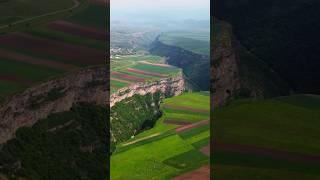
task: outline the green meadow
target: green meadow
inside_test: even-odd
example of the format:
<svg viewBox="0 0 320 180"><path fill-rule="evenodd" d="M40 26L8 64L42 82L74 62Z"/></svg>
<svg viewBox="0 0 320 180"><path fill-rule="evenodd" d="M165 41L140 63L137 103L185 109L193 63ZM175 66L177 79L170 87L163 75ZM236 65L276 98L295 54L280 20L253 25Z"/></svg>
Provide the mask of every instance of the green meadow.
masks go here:
<svg viewBox="0 0 320 180"><path fill-rule="evenodd" d="M170 113L176 111L183 117L184 113L186 118L182 120L188 120L188 115L193 113L182 108L194 108L205 107L205 105L209 105L209 96L202 93L186 93L182 95L170 98L164 100L161 107L163 113L162 117L158 120L153 128L145 131L137 135L132 139L117 145L116 151L112 154L110 166L111 179L116 180L128 179L137 180L143 180L154 179L165 180L193 170L205 165L209 164L209 157L198 150L209 144L210 133L209 124L191 129L181 133L177 133L175 130L179 125L165 123L165 119L170 118ZM194 107L193 106L185 105L182 102L190 99L196 100L199 104ZM171 109L166 104L172 105L172 102L177 102L181 110ZM202 113L198 119L199 120L209 119L209 114ZM208 109L209 107L204 108Z"/></svg>

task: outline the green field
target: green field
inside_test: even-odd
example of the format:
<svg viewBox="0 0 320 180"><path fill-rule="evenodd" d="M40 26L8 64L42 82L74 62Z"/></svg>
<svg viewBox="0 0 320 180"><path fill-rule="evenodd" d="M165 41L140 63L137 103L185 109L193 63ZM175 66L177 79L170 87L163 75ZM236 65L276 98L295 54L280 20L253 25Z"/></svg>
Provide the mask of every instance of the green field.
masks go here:
<svg viewBox="0 0 320 180"><path fill-rule="evenodd" d="M126 55L124 56L117 56L111 59L111 78L114 78L129 82L135 83L140 82L144 82L157 80L160 78L171 77L181 73L180 69L173 66L164 67L156 64L164 64L164 58L158 56L148 55ZM112 80L111 85L111 93L115 92L120 88L124 87L124 83L116 80ZM127 70L129 68L136 70L145 72L151 74L144 74L140 72L134 72ZM112 74L116 72L118 74Z"/></svg>
<svg viewBox="0 0 320 180"><path fill-rule="evenodd" d="M0 42L0 58L0 82L1 86L0 91L1 96L0 103L12 95L38 83L74 70L78 68L83 68L91 65L87 63L80 62L67 58L68 56L62 56L43 51L34 51L29 47L38 45L30 42L30 46L27 41L21 42L26 44L22 49L19 45L8 46L6 42ZM54 49L50 43L51 41L61 43L72 46L76 49L79 48L90 48L94 50L98 50L104 52L106 47L105 43L99 40L89 38L51 29L45 23L50 23L51 19L47 17L46 21L34 19L27 28L21 28L11 29L32 38L39 38L47 42L46 47L48 49ZM18 16L23 19L33 17L39 15L69 8L75 4L72 0L60 1L62 0L56 1L49 0L39 1L23 0L25 1L12 0L8 1L0 1L0 27L1 25L1 18L4 19L8 16ZM79 10L71 11L67 14L60 16L61 20L66 20L77 19L77 17L87 13L93 7L98 6L90 4L86 1L80 0ZM101 24L105 23L105 16L97 16L95 23L99 22ZM34 62L26 61L18 56L26 56ZM51 67L50 62L58 63L60 67ZM9 52L13 57L8 58L6 55L2 55L3 52ZM100 6L94 9L100 9L100 13L104 7ZM12 34L8 33L9 34L1 34L0 36L9 36ZM19 38L13 38L13 41L19 42ZM101 58L101 65L106 62ZM86 26L88 24L79 22L81 24ZM93 28L99 28L93 25L92 25ZM71 22L79 23L75 20Z"/></svg>
<svg viewBox="0 0 320 180"><path fill-rule="evenodd" d="M162 42L168 45L180 47L181 48L198 54L209 55L210 53L210 33L206 31L193 32L189 32L179 31L178 32L174 31L175 32L167 32L161 35L159 39Z"/></svg>
<svg viewBox="0 0 320 180"><path fill-rule="evenodd" d="M295 153L300 153L304 155L310 155L319 156L320 148L320 136L319 132L320 122L320 97L315 95L291 95L293 96L282 97L266 100L238 100L225 107L219 108L214 111L213 140L222 143L248 145L256 147ZM233 171L237 172L233 179L241 177L248 179L287 179L292 176L296 179L313 179L319 176L320 163L316 163L305 161L294 161L279 159L275 159L260 154L240 153L225 151L217 149L213 152L213 162L214 176L217 179L229 179L228 173Z"/></svg>
<svg viewBox="0 0 320 180"><path fill-rule="evenodd" d="M111 179L118 180L127 178L128 179L138 180L151 179L168 179L193 170L205 165L209 164L209 157L201 153L199 149L209 144L210 132L209 125L203 125L203 126L191 129L182 133L176 133L174 129L178 127L178 125L165 123L165 121L170 115L166 113L177 111L183 118L183 114L186 117L194 112L186 110L178 110L175 108L169 108L168 105L172 106L173 102L176 102L180 109L187 108L200 108L209 109L209 96L204 93L187 93L180 96L169 98L164 100L162 106L163 115L152 129L143 132L128 141L118 144L117 148L111 157ZM209 120L209 113L204 113L199 115L198 121L205 119ZM182 102L192 100L199 104L194 106L186 105Z"/></svg>

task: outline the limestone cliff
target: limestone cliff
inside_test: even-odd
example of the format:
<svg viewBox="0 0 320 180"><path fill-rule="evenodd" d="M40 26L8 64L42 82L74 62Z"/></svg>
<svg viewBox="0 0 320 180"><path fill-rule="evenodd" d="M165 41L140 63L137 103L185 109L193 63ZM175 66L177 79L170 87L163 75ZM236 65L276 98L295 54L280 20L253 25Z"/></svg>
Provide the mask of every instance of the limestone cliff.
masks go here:
<svg viewBox="0 0 320 180"><path fill-rule="evenodd" d="M108 70L104 67L93 67L76 72L70 73L62 77L47 81L47 82L37 85L28 89L23 92L12 97L5 103L0 106L0 144L5 142L13 137L18 128L27 126L29 127L36 123L39 120L44 118L53 113L68 111L75 104L81 102L87 102L102 105L107 105L107 101L109 97L109 91L107 86L108 80Z"/></svg>
<svg viewBox="0 0 320 180"><path fill-rule="evenodd" d="M173 96L180 95L184 90L185 85L184 87L185 82L182 73L179 73L178 75L174 77L164 78L154 81L149 82L137 83L128 87L123 88L119 89L116 93L113 93L110 97L110 107L113 107L116 103L121 101L127 98L131 97L135 95L142 95L142 96L150 93L153 94L157 92L160 92L164 94L169 96Z"/></svg>

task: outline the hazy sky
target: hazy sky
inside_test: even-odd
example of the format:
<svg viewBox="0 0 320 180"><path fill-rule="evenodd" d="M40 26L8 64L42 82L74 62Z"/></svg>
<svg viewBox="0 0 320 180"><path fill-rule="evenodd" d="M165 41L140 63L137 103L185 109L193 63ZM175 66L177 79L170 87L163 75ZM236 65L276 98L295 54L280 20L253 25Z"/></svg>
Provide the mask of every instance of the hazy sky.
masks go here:
<svg viewBox="0 0 320 180"><path fill-rule="evenodd" d="M150 18L175 19L209 19L210 13L210 0L110 0L111 10L111 19L115 20L119 18L135 18L139 17Z"/></svg>

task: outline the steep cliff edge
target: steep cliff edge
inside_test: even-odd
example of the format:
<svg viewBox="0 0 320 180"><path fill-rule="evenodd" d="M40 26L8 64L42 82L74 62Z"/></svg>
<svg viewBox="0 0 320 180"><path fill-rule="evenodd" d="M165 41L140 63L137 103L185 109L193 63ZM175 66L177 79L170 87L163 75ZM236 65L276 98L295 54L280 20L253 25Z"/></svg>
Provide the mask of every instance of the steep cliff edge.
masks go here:
<svg viewBox="0 0 320 180"><path fill-rule="evenodd" d="M110 97L110 107L113 107L116 103L121 101L127 98L131 97L135 95L141 95L141 96L145 95L149 93L153 94L157 92L161 92L167 96L175 96L181 94L184 90L184 86L185 82L182 74L181 72L174 77L164 78L157 80L149 82L136 83L136 84L123 88L119 89L117 92L113 93Z"/></svg>
<svg viewBox="0 0 320 180"><path fill-rule="evenodd" d="M153 54L165 57L168 64L181 68L186 77L186 82L188 87L195 90L201 90L208 91L210 88L210 60L209 56L205 55L197 54L193 52L184 49L180 47L168 45L160 41L158 37L152 44L149 51Z"/></svg>
<svg viewBox="0 0 320 180"><path fill-rule="evenodd" d="M284 82L276 72L263 61L249 51L234 37L231 24L215 19L214 20L214 27L212 32L213 44L211 60L212 64L211 72L212 90L215 106L220 106L224 105L229 101L236 98L268 98L283 95L288 93L288 88Z"/></svg>
<svg viewBox="0 0 320 180"><path fill-rule="evenodd" d="M43 119L54 113L69 111L74 104L85 102L101 105L107 105L107 101L109 97L109 91L107 86L108 82L108 70L104 67L94 67L71 73L70 73L60 78L54 79L30 88L23 92L14 96L0 107L0 143L3 143L15 136L16 130L25 126L29 127L35 124L38 120Z"/></svg>
<svg viewBox="0 0 320 180"><path fill-rule="evenodd" d="M110 100L110 124L111 128L110 132L111 138L111 151L114 151L116 144L127 140L132 136L135 135L141 131L152 127L156 121L161 115L160 108L160 104L163 98L174 96L182 94L185 89L185 81L181 72L174 77L165 78L154 81L149 82L139 83L120 89L115 93L111 95Z"/></svg>

